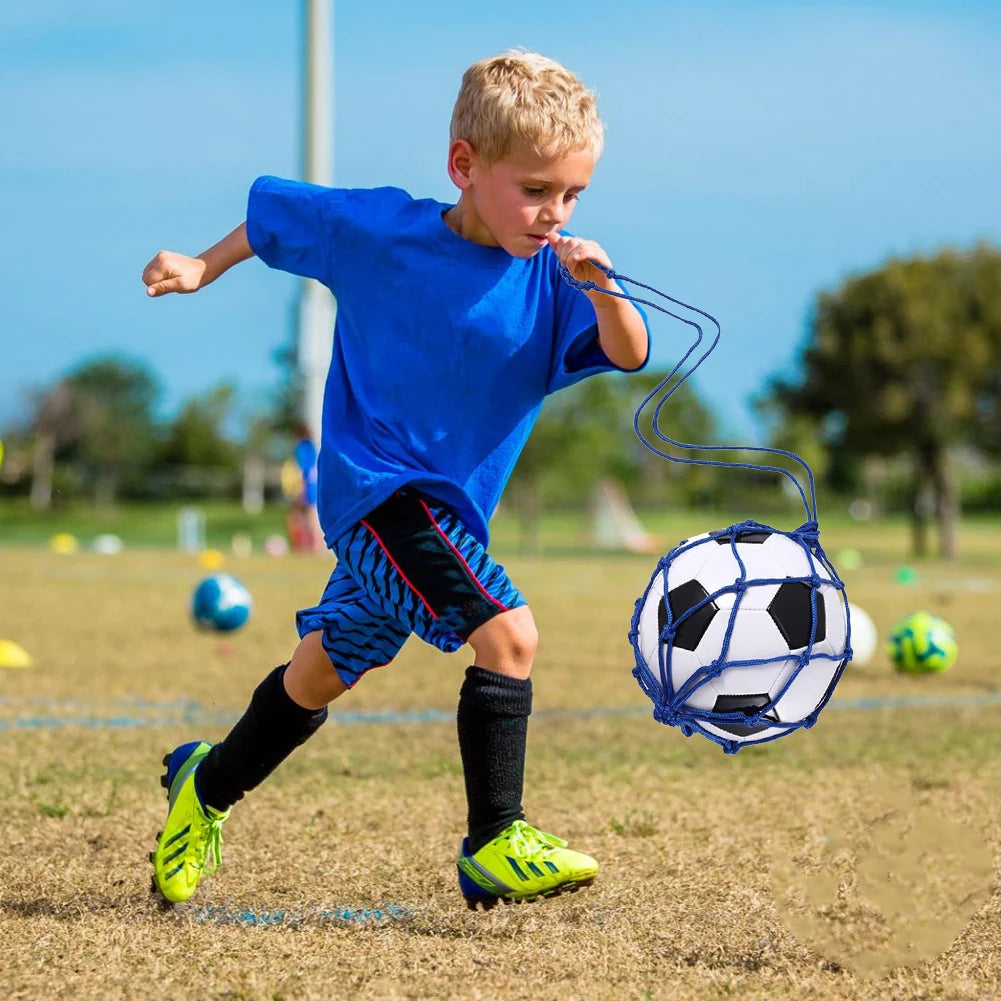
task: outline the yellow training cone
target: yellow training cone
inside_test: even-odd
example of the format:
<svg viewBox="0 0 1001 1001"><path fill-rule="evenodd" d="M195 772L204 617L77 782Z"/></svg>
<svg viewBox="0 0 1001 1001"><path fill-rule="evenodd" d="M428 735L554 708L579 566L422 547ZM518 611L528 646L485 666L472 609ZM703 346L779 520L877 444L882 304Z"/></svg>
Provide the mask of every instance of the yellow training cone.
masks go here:
<svg viewBox="0 0 1001 1001"><path fill-rule="evenodd" d="M31 667L34 663L32 658L23 648L13 641L5 640L0 640L0 668L24 668Z"/></svg>
<svg viewBox="0 0 1001 1001"><path fill-rule="evenodd" d="M72 534L66 533L58 533L50 538L49 543L50 550L55 553L62 555L70 555L78 551L79 545L78 540Z"/></svg>
<svg viewBox="0 0 1001 1001"><path fill-rule="evenodd" d="M209 570L215 570L220 568L223 564L225 560L224 554L220 551L216 549L204 549L199 556L199 562L202 567Z"/></svg>

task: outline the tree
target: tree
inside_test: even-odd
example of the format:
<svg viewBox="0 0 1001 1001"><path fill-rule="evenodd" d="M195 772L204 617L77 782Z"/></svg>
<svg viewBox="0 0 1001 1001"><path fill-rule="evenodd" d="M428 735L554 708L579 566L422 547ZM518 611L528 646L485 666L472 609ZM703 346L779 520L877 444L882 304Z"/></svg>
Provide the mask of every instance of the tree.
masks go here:
<svg viewBox="0 0 1001 1001"><path fill-rule="evenodd" d="M632 453L635 457L636 469L634 480L624 477L630 492L640 504L662 506L667 500L685 507L712 507L728 499L729 490L737 479L733 471L709 463L734 461L737 457L734 450L723 445L714 415L699 395L692 380L688 380L666 396L676 381L668 383L654 393L667 376L666 372L650 371L630 377L629 385L633 387L629 426ZM679 461L673 462L659 458L642 445L633 428L632 415L641 404L643 409L639 416L638 426L643 439L663 454Z"/></svg>
<svg viewBox="0 0 1001 1001"><path fill-rule="evenodd" d="M989 343L988 362L983 381L986 391L980 396L974 425L975 445L986 454L1001 457L1001 267L999 263L1000 252L982 244L971 253L969 260L970 289L973 321L982 331L982 335Z"/></svg>
<svg viewBox="0 0 1001 1001"><path fill-rule="evenodd" d="M986 445L992 437L1001 444L996 393L1001 380L1001 251L983 245L965 253L947 249L933 256L891 260L875 271L847 279L838 289L818 295L798 379L772 381L767 396L788 417L806 417L816 422L837 464L844 468L844 457L909 455L912 469L911 506L914 552L926 552L929 515L937 517L941 555L951 559L956 555L957 490L949 463L949 450L959 445Z"/></svg>
<svg viewBox="0 0 1001 1001"><path fill-rule="evenodd" d="M566 505L567 501L586 495L596 469L604 467L614 449L616 434L614 400L617 388L611 375L587 380L548 398L512 475L508 493L519 520L522 551L535 552L539 549L538 528L542 508L548 504Z"/></svg>
<svg viewBox="0 0 1001 1001"><path fill-rule="evenodd" d="M62 379L60 393L66 393L66 424L72 429L61 452L84 467L93 482L97 504L106 506L113 502L122 481L129 476L140 476L150 466L156 443L156 427L154 408L160 390L155 377L145 365L119 356L109 355L84 362Z"/></svg>
<svg viewBox="0 0 1001 1001"><path fill-rule="evenodd" d="M508 495L521 523L521 546L527 551L537 550L538 521L544 507L582 508L587 504L596 483L603 478L619 479L633 496L660 502L669 489L684 501L701 494L712 474L705 467L677 466L656 459L638 440L633 430L633 415L639 403L668 373L644 372L633 375L610 373L585 380L548 398L512 476ZM660 425L676 440L712 443L715 436L713 416L688 383L673 396ZM664 451L681 452L672 446L664 445Z"/></svg>
<svg viewBox="0 0 1001 1001"><path fill-rule="evenodd" d="M224 426L231 413L235 394L232 385L223 384L207 390L204 394L186 399L174 420L168 425L158 460L172 465L225 468L235 469L239 462L238 451L226 434Z"/></svg>
<svg viewBox="0 0 1001 1001"><path fill-rule="evenodd" d="M79 422L74 410L71 390L63 379L47 390L34 394L31 401L34 409L30 430L33 439L32 456L32 477L30 495L31 506L36 510L47 510L51 505L55 467L54 462L57 449L76 440L80 433Z"/></svg>
<svg viewBox="0 0 1001 1001"><path fill-rule="evenodd" d="M236 395L234 387L228 384L221 384L184 400L176 415L163 429L155 460L155 476L148 485L155 491L180 496L195 496L232 494L239 484L241 457L240 450L227 433L227 424L232 424Z"/></svg>
<svg viewBox="0 0 1001 1001"><path fill-rule="evenodd" d="M302 401L304 394L304 378L299 366L298 349L297 313L293 310L289 326L290 333L287 339L272 350L271 358L279 370L279 379L269 409L271 416L270 422L274 431L291 435L295 434L296 429L302 420ZM314 429L313 434L319 434L319 429Z"/></svg>

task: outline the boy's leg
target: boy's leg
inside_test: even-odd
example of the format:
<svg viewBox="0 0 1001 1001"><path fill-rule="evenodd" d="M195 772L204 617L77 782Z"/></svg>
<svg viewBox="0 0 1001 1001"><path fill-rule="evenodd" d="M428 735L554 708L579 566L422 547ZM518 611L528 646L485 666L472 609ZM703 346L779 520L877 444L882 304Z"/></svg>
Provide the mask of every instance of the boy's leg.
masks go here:
<svg viewBox="0 0 1001 1001"><path fill-rule="evenodd" d="M294 750L314 734L327 717L326 706L346 691L348 687L334 670L323 646L321 632L312 632L303 637L289 664L276 668L258 686L246 711L223 741L213 746L199 766L195 778L196 789L203 803L223 813L267 777Z"/></svg>
<svg viewBox="0 0 1001 1001"><path fill-rule="evenodd" d="M521 805L528 721L532 702L530 672L537 644L536 625L526 605L493 617L468 636L476 654L476 664L467 670L459 701L458 729L469 810L469 834L463 843L458 862L460 888L470 907L490 907L499 899L519 901L557 894L589 883L598 872L598 863L588 855L569 849L566 842L527 825Z"/></svg>
<svg viewBox="0 0 1001 1001"><path fill-rule="evenodd" d="M529 675L538 642L533 617L523 598L505 572L451 510L409 489L399 490L335 542L337 558L365 588L368 594L422 639L449 653L470 642L476 653L475 665L468 672L459 703L458 733L468 798L470 835L476 845L487 841L523 814L521 802L527 725L532 695Z"/></svg>
<svg viewBox="0 0 1001 1001"><path fill-rule="evenodd" d="M475 648L475 663L467 672L458 708L458 732L469 810L469 837L464 839L458 863L460 887L469 904L489 906L499 898L521 900L550 895L588 883L597 872L597 864L591 857L567 849L566 843L526 824L521 804L528 719L533 693L529 676L538 642L533 617L513 582L451 510L409 489L400 490L334 543L338 560L385 611L426 641L449 653L469 642Z"/></svg>
<svg viewBox="0 0 1001 1001"><path fill-rule="evenodd" d="M161 782L168 789L168 817L150 859L154 867L153 888L169 903L183 902L193 894L204 872L212 872L221 860L221 829L233 804L265 778L286 757L318 729L327 716L326 704L348 688L333 670L318 633L310 633L300 643L290 663L273 670L256 689L247 710L222 742L213 746L197 740L180 746L163 759L168 769ZM305 693L306 706L295 701L286 690L291 682L293 691Z"/></svg>
<svg viewBox="0 0 1001 1001"><path fill-rule="evenodd" d="M326 717L326 704L339 696L368 670L394 658L409 631L383 614L340 566L333 572L318 606L297 613L297 627L302 639L290 663L273 670L256 689L245 713L219 745L195 741L180 746L164 759L169 805L167 823L150 858L154 866L154 888L169 902L182 902L193 894L203 873L212 870L221 857L221 824L229 817L229 807L270 774L289 754L317 730Z"/></svg>
<svg viewBox="0 0 1001 1001"><path fill-rule="evenodd" d="M468 850L474 853L516 820L524 819L522 800L528 721L532 706L532 683L529 676L537 646L537 632L529 606L521 606L496 616L477 628L468 639L475 652L475 664L467 669L460 693L457 716L458 737L468 805Z"/></svg>

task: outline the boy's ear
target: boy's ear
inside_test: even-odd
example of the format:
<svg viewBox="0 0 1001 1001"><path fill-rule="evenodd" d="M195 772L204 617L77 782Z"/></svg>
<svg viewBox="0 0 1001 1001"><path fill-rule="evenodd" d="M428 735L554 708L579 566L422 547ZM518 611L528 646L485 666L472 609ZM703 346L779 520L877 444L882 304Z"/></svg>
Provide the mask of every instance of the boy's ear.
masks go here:
<svg viewBox="0 0 1001 1001"><path fill-rule="evenodd" d="M447 169L449 176L455 185L461 190L467 190L472 184L471 173L476 161L476 152L466 140L459 139L452 142L449 148Z"/></svg>

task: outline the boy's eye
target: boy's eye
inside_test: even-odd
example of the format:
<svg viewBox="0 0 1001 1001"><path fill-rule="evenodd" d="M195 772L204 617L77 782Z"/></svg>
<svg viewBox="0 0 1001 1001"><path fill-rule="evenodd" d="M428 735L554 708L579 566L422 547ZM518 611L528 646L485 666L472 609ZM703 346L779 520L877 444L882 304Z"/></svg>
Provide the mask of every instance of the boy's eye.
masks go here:
<svg viewBox="0 0 1001 1001"><path fill-rule="evenodd" d="M546 193L546 189L538 186L523 185L523 190L526 195L530 197L543 197ZM579 197L579 192L573 191L569 191L564 194L563 199L566 203L576 201Z"/></svg>

